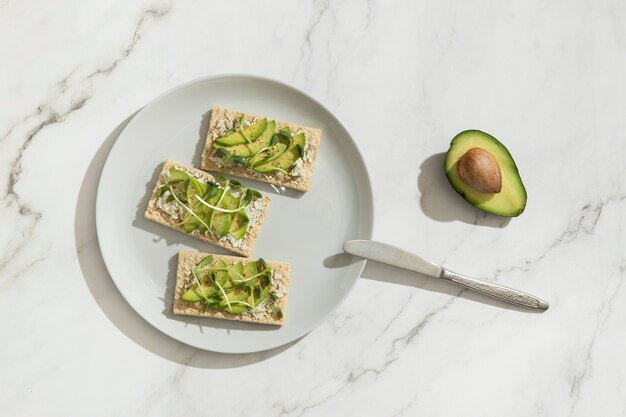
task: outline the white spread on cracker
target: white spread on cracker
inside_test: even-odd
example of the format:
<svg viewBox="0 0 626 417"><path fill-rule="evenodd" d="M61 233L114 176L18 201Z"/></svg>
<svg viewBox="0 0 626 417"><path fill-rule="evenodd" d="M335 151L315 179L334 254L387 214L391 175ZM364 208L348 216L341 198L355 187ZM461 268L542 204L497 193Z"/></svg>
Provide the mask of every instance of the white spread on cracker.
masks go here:
<svg viewBox="0 0 626 417"><path fill-rule="evenodd" d="M280 298L286 295L287 288L286 287L282 282L282 274L276 271L273 271L272 280L272 287L271 292L276 298Z"/></svg>
<svg viewBox="0 0 626 417"><path fill-rule="evenodd" d="M305 171L303 164L303 160L302 158L298 158L295 162L290 172L290 175L294 177L300 177L304 175Z"/></svg>
<svg viewBox="0 0 626 417"><path fill-rule="evenodd" d="M172 220L176 220L183 216L183 208L178 204L176 200L173 200L168 202L167 199L171 194L170 191L165 191L163 195L159 197L156 201L156 207L162 210L171 216Z"/></svg>
<svg viewBox="0 0 626 417"><path fill-rule="evenodd" d="M253 201L247 206L244 209L249 218L249 228L253 227L261 216L262 216L264 207L264 200L261 198L257 198L255 197Z"/></svg>
<svg viewBox="0 0 626 417"><path fill-rule="evenodd" d="M262 318L268 314L268 309L271 297L266 297L263 301L252 309L247 312L248 313L252 314L254 317L258 319Z"/></svg>
<svg viewBox="0 0 626 417"><path fill-rule="evenodd" d="M313 159L315 155L315 149L314 145L311 144L310 141L306 141L304 152L303 160L306 162L311 162Z"/></svg>
<svg viewBox="0 0 626 417"><path fill-rule="evenodd" d="M228 234L218 240L221 242L228 242L235 248L243 250L247 250L248 246L247 245L244 241L242 237L242 239L237 239L233 236L230 234Z"/></svg>
<svg viewBox="0 0 626 417"><path fill-rule="evenodd" d="M196 171L188 171L188 175L189 174L195 178L203 182L205 181L205 177L204 174Z"/></svg>
<svg viewBox="0 0 626 417"><path fill-rule="evenodd" d="M211 155L208 159L213 162L215 163L219 166L228 166L230 161L227 160L221 157L214 154L215 155Z"/></svg>

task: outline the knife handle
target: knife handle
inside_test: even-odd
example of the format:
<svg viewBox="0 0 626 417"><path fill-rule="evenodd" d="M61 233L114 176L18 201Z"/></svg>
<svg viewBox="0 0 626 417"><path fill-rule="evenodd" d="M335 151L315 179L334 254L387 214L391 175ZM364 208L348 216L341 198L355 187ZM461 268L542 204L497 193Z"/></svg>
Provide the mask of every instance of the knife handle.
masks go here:
<svg viewBox="0 0 626 417"><path fill-rule="evenodd" d="M549 304L545 301L539 298L524 292L493 283L482 281L449 271L444 269L444 271L440 278L453 282L473 290L506 302L533 309L546 310L549 308Z"/></svg>

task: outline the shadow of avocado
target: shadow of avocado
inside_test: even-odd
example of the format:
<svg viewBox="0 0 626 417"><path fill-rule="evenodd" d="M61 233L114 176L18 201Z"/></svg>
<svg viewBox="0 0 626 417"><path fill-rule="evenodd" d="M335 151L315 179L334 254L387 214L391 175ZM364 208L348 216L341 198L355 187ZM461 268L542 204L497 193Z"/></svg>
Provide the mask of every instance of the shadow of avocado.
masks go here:
<svg viewBox="0 0 626 417"><path fill-rule="evenodd" d="M476 208L464 200L451 186L444 171L444 165L445 153L438 153L429 157L421 164L417 182L419 193L419 205L425 215L435 221L442 222L460 221L468 224L498 228L504 228L509 224L510 218L490 214Z"/></svg>
<svg viewBox="0 0 626 417"><path fill-rule="evenodd" d="M206 351L192 347L167 336L142 319L125 300L113 282L104 263L97 236L95 212L96 206L96 195L101 173L110 150L123 130L136 114L136 111L112 131L94 155L86 172L79 191L75 213L75 241L79 265L87 286L95 301L106 316L124 335L143 348L167 360L192 367L213 369L236 368L259 362L279 354L297 343L299 339L277 348L262 352L243 354L225 354ZM167 228L154 224L155 236L166 234ZM142 218L147 201L145 196L137 206ZM151 193L156 176L147 185L147 190ZM186 237L178 232L171 230L174 236ZM165 295L170 297L171 292Z"/></svg>

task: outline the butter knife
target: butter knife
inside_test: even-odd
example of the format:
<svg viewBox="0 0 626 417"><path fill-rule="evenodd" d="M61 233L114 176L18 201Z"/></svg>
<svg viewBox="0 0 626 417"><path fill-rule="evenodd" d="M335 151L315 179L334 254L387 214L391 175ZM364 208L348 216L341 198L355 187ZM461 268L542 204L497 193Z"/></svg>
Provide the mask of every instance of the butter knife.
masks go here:
<svg viewBox="0 0 626 417"><path fill-rule="evenodd" d="M366 240L352 240L344 243L344 251L350 254L423 274L455 283L483 294L515 305L538 310L547 310L550 306L546 301L524 292L493 283L482 281L449 271L442 267L426 260L414 254L385 243Z"/></svg>

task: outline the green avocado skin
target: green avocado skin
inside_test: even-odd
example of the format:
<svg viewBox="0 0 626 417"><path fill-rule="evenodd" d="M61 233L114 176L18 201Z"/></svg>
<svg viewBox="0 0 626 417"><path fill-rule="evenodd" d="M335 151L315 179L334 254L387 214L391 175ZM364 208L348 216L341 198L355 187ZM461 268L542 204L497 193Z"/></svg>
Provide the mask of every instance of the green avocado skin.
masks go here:
<svg viewBox="0 0 626 417"><path fill-rule="evenodd" d="M456 135L451 142L444 161L444 170L449 181L454 190L464 198L470 204L486 212L506 217L517 217L524 211L527 200L527 193L520 176L517 166L507 148L493 136L480 130L466 130ZM489 152L498 162L502 176L502 190L496 194L478 192L463 182L458 174L457 167L458 161L466 152L475 147L481 148Z"/></svg>

